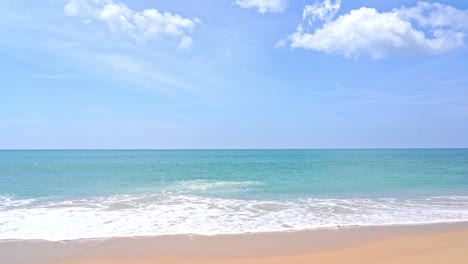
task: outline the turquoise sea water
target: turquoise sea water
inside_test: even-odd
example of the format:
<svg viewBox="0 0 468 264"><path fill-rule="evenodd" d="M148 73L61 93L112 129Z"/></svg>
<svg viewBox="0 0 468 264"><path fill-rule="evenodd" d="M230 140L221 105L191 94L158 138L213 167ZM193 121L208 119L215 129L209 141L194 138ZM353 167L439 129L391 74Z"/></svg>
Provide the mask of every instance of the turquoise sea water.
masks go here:
<svg viewBox="0 0 468 264"><path fill-rule="evenodd" d="M0 239L23 238L38 238L55 240L75 238L193 233L210 234L292 230L341 225L364 225L438 222L468 220L468 149L434 149L392 150L152 150L0 151Z"/></svg>

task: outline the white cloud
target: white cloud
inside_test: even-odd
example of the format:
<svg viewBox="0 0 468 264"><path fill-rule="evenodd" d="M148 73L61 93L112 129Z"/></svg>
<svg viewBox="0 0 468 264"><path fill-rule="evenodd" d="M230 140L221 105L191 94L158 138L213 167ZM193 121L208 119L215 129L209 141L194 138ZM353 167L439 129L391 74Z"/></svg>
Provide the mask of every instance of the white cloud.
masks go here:
<svg viewBox="0 0 468 264"><path fill-rule="evenodd" d="M454 29L468 29L468 10L459 10L451 6L444 5L439 3L418 2L418 4L414 7L409 8L403 7L398 9L394 9L393 12L397 13L402 19L408 20L412 20L416 21L419 25L423 26L436 27L450 27Z"/></svg>
<svg viewBox="0 0 468 264"><path fill-rule="evenodd" d="M121 32L129 34L138 39L143 40L149 39L161 35L167 35L180 37L181 41L179 45L186 48L192 44L192 39L187 34L193 31L197 23L200 23L200 20L196 18L192 19L184 18L178 15L167 12L162 13L155 9L148 9L138 12L131 9L124 4L120 3L115 3L111 0L69 0L64 9L66 15L71 16L78 16L101 21L106 23L113 32Z"/></svg>
<svg viewBox="0 0 468 264"><path fill-rule="evenodd" d="M260 13L268 13L266 12L277 13L282 12L286 9L287 5L287 0L236 0L236 4L243 8L257 8Z"/></svg>
<svg viewBox="0 0 468 264"><path fill-rule="evenodd" d="M193 41L192 38L191 38L187 36L183 36L179 44L179 48L181 49L185 49L189 48L192 44Z"/></svg>
<svg viewBox="0 0 468 264"><path fill-rule="evenodd" d="M341 0L337 0L333 2L330 0L325 0L324 2L320 3L321 2L316 2L312 5L306 5L303 12L303 19L309 19L309 24L311 24L315 20L329 21L333 18L340 8L341 4Z"/></svg>
<svg viewBox="0 0 468 264"><path fill-rule="evenodd" d="M416 53L434 54L448 51L464 46L465 33L468 28L468 12L441 4L432 4L421 2L416 6L411 8L402 7L388 12L379 12L375 9L363 7L338 17L334 20L331 19L338 10L327 0L321 4L316 4L314 8L307 6L304 11L304 20L310 16L314 19L325 20L325 25L309 33L304 26L300 25L295 33L290 36L291 48L303 48L323 52L329 54L338 54L347 57L356 58L365 53L373 58L383 58L395 53L407 52Z"/></svg>

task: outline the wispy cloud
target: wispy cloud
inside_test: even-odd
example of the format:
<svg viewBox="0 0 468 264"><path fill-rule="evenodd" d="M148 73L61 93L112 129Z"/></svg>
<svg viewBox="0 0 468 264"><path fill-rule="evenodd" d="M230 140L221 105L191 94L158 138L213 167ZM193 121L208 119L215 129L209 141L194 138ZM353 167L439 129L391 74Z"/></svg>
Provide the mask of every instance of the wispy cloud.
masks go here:
<svg viewBox="0 0 468 264"><path fill-rule="evenodd" d="M250 60L254 50L261 50L253 45L245 45L245 41L237 35L226 32L226 24L218 23L214 25L216 30L209 32L196 32L200 24L193 18L188 18L196 24L192 31L183 29L183 35L172 35L168 33L159 32L144 40L133 36L131 31L113 31L107 22L94 16L88 17L86 11L69 11L74 16L66 16L64 9L67 2L55 1L49 5L33 5L26 1L20 4L12 4L0 2L0 25L9 32L34 32L34 34L21 34L23 48L33 50L42 56L48 56L48 60L35 60L38 74L30 78L61 78L66 76L52 76L56 73L72 72L84 82L93 79L121 88L130 89L180 99L210 97L223 94L216 88L232 85L226 76L230 67L226 66L233 61L244 63L248 54ZM111 3L107 1L84 0L93 10L97 7L103 8L102 3ZM193 34L202 34L199 40L208 46L194 45L197 41ZM15 38L5 38L0 42L8 42L12 45L17 45ZM145 10L156 9L160 10L159 6L148 6ZM56 72L57 66L66 70ZM230 57L223 55L232 50ZM219 42L220 34L225 41ZM133 10L134 14L143 12ZM23 4L29 8L20 8ZM228 26L235 26L229 21ZM118 0L111 1L116 4Z"/></svg>
<svg viewBox="0 0 468 264"><path fill-rule="evenodd" d="M175 92L173 88L180 89L185 89L185 84L181 83L178 79L172 78L167 74L161 72L153 68L151 64L139 59L130 56L117 53L89 53L89 54L95 62L97 67L106 72L121 74L115 76L115 78L147 88L154 89L167 93Z"/></svg>
<svg viewBox="0 0 468 264"><path fill-rule="evenodd" d="M344 87L341 83L337 82L333 82L332 84L337 87L342 88Z"/></svg>
<svg viewBox="0 0 468 264"><path fill-rule="evenodd" d="M276 13L283 12L286 8L288 4L287 0L236 0L237 1L235 3L239 6L243 8L254 8L258 10L258 12L263 13Z"/></svg>
<svg viewBox="0 0 468 264"><path fill-rule="evenodd" d="M112 110L112 108L106 107L84 107L86 108L82 108L78 111L83 112L93 112L91 113L98 112L108 112Z"/></svg>
<svg viewBox="0 0 468 264"><path fill-rule="evenodd" d="M58 80L74 78L76 77L76 75L70 74L62 74L58 73L56 74L52 73L50 74L35 74L31 75L31 78L44 79Z"/></svg>
<svg viewBox="0 0 468 264"><path fill-rule="evenodd" d="M97 38L89 37L78 40L71 38L65 41L60 39L61 34L57 34L57 39L50 39L38 44L43 48L63 58L76 67L82 68L83 74L91 74L112 82L118 81L123 85L128 85L137 89L142 89L150 91L155 91L170 96L175 96L183 91L192 94L197 94L204 93L195 83L186 81L192 72L184 71L184 67L190 67L188 61L181 65L175 58L173 54L167 54L156 51L146 50L146 45L136 43L134 44L126 44L123 48L114 46L114 41L104 42ZM44 75L34 76L37 78L57 78L66 76Z"/></svg>
<svg viewBox="0 0 468 264"><path fill-rule="evenodd" d="M326 0L322 2L316 2L312 5L307 5L304 7L303 14L303 18L304 20L308 20L309 24L314 24L312 23L316 20L326 21L329 22L336 14L340 8L341 6L341 0L337 0L333 2L330 0Z"/></svg>
<svg viewBox="0 0 468 264"><path fill-rule="evenodd" d="M0 124L38 124L44 121L44 119L28 118L8 118L6 119L0 119Z"/></svg>
<svg viewBox="0 0 468 264"><path fill-rule="evenodd" d="M134 121L132 122L124 122L117 124L118 126L127 128L138 129L147 129L166 130L171 130L180 129L184 126L178 123L167 122L153 121Z"/></svg>

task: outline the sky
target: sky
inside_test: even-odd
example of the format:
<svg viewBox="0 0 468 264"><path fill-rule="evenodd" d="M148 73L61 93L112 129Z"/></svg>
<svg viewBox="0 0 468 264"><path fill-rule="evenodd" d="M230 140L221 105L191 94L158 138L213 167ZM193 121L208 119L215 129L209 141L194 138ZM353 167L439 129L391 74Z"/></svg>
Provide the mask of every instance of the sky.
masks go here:
<svg viewBox="0 0 468 264"><path fill-rule="evenodd" d="M468 1L352 0L62 0L27 1L23 0L2 0L0 7L0 149L173 149L264 148L467 148L468 143Z"/></svg>

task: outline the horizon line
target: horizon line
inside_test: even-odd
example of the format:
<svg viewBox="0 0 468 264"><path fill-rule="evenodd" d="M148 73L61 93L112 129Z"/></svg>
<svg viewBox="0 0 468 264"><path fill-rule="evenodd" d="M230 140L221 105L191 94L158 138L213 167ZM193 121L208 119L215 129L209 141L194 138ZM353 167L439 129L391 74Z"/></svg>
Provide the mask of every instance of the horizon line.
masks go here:
<svg viewBox="0 0 468 264"><path fill-rule="evenodd" d="M436 149L468 149L468 147L376 147L374 148L30 148L32 149L24 148L18 148L4 149L0 148L0 151L70 151L77 150L75 151L84 150L147 150L413 150Z"/></svg>

